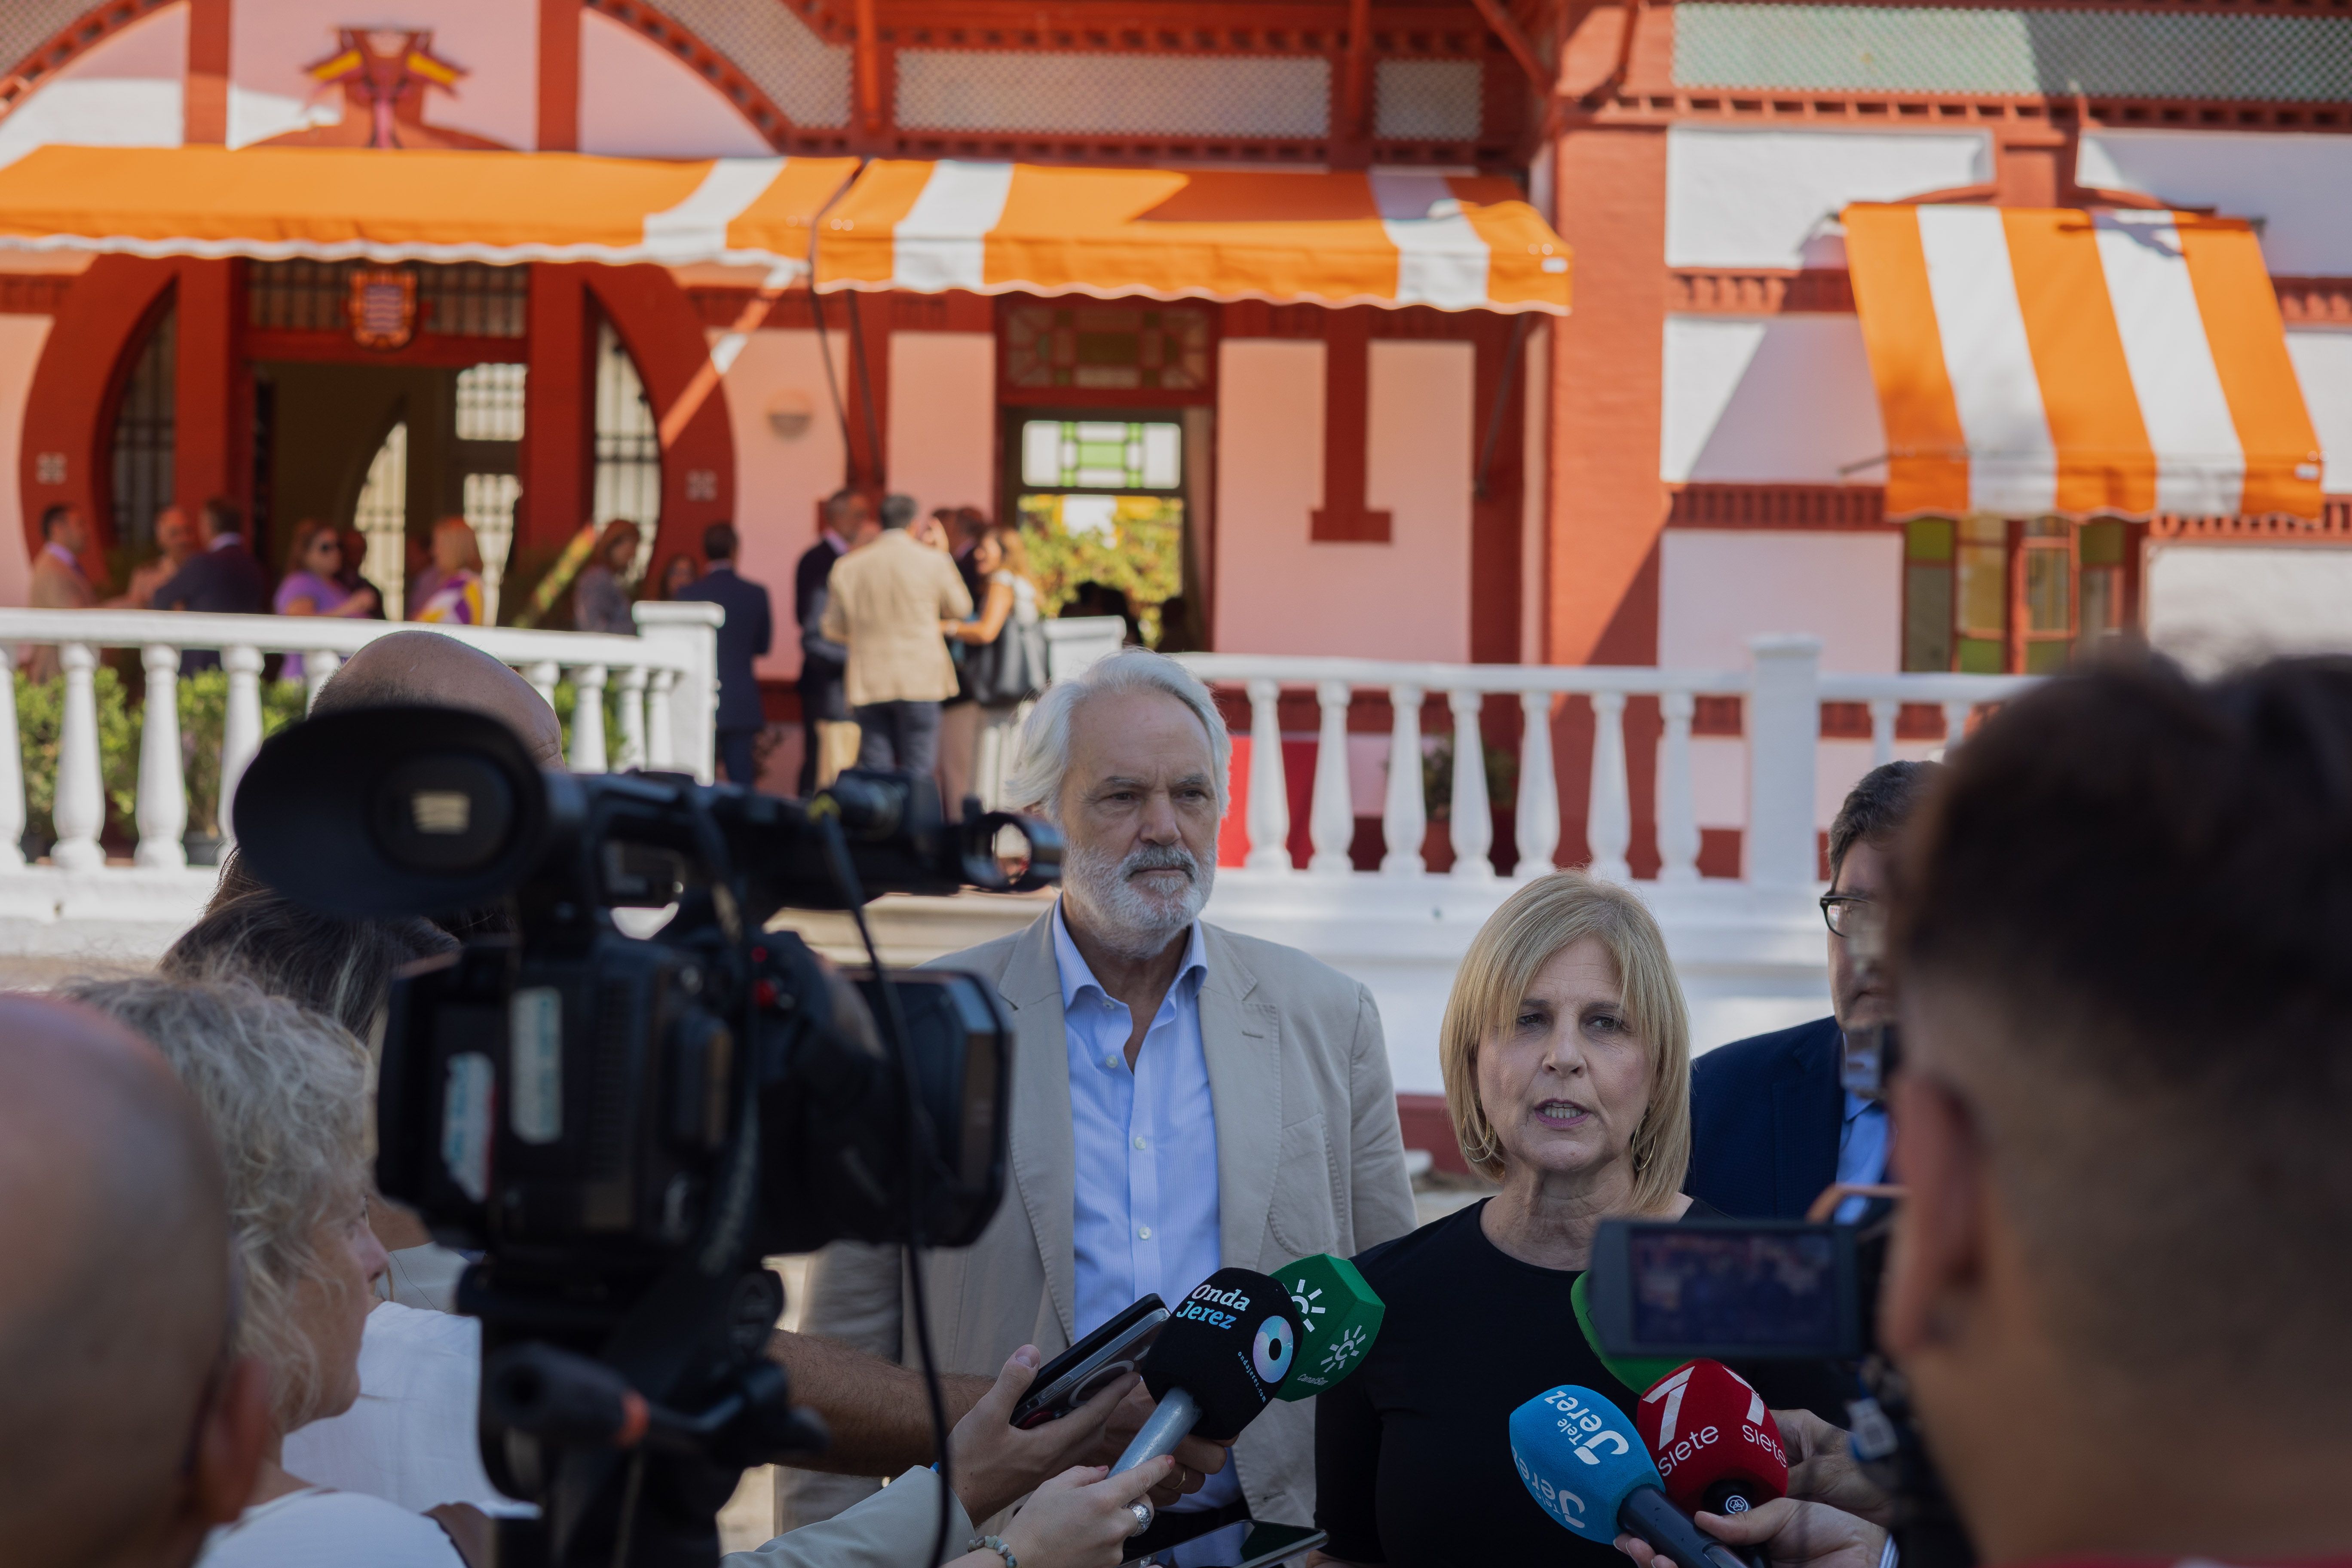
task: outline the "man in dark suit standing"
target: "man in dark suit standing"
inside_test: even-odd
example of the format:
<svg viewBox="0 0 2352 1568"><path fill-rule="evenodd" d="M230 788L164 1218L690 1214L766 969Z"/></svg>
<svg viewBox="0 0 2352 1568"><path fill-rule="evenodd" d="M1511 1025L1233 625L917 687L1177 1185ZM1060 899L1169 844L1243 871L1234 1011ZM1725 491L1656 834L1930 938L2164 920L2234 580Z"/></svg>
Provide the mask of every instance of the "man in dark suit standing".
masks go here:
<svg viewBox="0 0 2352 1568"><path fill-rule="evenodd" d="M845 647L823 637L820 631L832 565L870 532L874 511L867 497L845 488L824 500L818 539L800 558L795 570L794 602L803 660L797 684L804 742L796 791L804 799L817 788L823 734L819 725L850 721L844 687L847 653Z"/></svg>
<svg viewBox="0 0 2352 1568"><path fill-rule="evenodd" d="M1693 1062L1693 1158L1685 1190L1706 1203L1738 1217L1801 1217L1821 1192L1834 1183L1872 1184L1884 1180L1887 1166L1888 1119L1883 1104L1841 1087L1845 1031L1892 1020L1895 1003L1879 974L1857 966L1846 934L1885 898L1894 845L1941 764L1895 761L1873 770L1849 793L1830 829L1831 891L1823 898L1833 1016L1707 1050Z"/></svg>
<svg viewBox="0 0 2352 1568"><path fill-rule="evenodd" d="M770 597L766 587L739 577L732 564L740 544L737 531L727 521L709 524L703 536L703 552L709 565L703 576L679 592L678 599L718 604L727 614L717 633L717 669L719 695L715 729L718 752L727 781L749 786L757 783L753 742L764 726L764 714L752 661L771 651L772 628Z"/></svg>
<svg viewBox="0 0 2352 1568"><path fill-rule="evenodd" d="M156 589L152 605L158 609L213 613L267 614L270 608L268 579L243 538L243 518L236 502L216 496L204 502L199 510L202 546L168 581ZM185 675L219 667L217 652L193 648L183 653L181 673Z"/></svg>

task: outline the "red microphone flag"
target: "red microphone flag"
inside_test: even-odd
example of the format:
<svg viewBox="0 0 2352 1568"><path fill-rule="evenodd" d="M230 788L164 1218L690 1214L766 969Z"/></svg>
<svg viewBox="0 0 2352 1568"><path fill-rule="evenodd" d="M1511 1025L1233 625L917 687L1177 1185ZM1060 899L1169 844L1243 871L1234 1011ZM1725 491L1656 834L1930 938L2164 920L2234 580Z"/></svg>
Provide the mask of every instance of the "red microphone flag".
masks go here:
<svg viewBox="0 0 2352 1568"><path fill-rule="evenodd" d="M1786 1493L1788 1465L1779 1427L1757 1390L1721 1363L1704 1360L1688 1363L1658 1381L1643 1395L1634 1411L1636 1426L1657 1463L1668 1498L1685 1511L1741 1512Z"/></svg>

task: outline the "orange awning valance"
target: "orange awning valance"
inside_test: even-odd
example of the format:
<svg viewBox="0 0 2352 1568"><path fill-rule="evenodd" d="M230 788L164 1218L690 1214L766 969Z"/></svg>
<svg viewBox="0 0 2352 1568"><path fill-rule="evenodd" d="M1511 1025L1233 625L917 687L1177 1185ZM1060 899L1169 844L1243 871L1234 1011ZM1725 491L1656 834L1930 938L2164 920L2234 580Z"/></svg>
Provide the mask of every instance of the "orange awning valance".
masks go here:
<svg viewBox="0 0 2352 1568"><path fill-rule="evenodd" d="M855 172L856 159L786 157L670 162L560 153L326 148L111 148L48 145L0 170L0 247L175 256L492 262L561 261L751 264L805 272L811 224Z"/></svg>
<svg viewBox="0 0 2352 1568"><path fill-rule="evenodd" d="M1003 163L875 161L824 217L816 253L818 289L950 290L1289 302L1565 313L1569 304L1569 249L1509 180L1408 170L1335 174L1039 166Z"/></svg>
<svg viewBox="0 0 2352 1568"><path fill-rule="evenodd" d="M1888 514L2284 514L2315 519L2322 513L2321 450L2285 344L2274 292L2254 232L2245 221L2162 210L2040 210L1953 205L1855 205L1843 212L1853 291L1887 433Z"/></svg>

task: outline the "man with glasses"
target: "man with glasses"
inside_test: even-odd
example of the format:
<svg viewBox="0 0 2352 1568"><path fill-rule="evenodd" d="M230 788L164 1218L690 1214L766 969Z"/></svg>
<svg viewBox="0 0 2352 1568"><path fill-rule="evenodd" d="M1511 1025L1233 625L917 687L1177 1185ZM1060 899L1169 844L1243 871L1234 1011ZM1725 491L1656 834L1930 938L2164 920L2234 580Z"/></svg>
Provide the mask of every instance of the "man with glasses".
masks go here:
<svg viewBox="0 0 2352 1568"><path fill-rule="evenodd" d="M1877 926L1895 844L1941 764L1895 761L1872 770L1849 793L1829 831L1830 890L1820 901L1826 924L1832 1016L1725 1046L1699 1056L1693 1067L1693 1156L1686 1191L1738 1218L1801 1217L1817 1194L1834 1183L1871 1185L1885 1179L1888 1142L1886 1111L1877 1100L1842 1088L1842 1066L1848 1034L1892 1020L1895 1005L1868 939Z"/></svg>

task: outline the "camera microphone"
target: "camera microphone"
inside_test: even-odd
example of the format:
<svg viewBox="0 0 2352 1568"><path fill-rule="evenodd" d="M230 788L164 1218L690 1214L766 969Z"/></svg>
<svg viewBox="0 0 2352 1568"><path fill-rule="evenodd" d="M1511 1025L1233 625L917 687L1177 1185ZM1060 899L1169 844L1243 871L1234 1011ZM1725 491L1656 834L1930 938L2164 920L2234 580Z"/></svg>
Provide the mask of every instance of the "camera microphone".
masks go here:
<svg viewBox="0 0 2352 1568"><path fill-rule="evenodd" d="M1733 1550L1702 1533L1665 1494L1659 1470L1639 1441L1636 1426L1612 1402L1584 1386L1560 1385L1518 1406L1509 1416L1509 1439L1515 1465L1528 1491L1549 1516L1580 1537L1608 1546L1621 1531L1635 1536L1679 1568L1747 1568Z"/></svg>
<svg viewBox="0 0 2352 1568"><path fill-rule="evenodd" d="M1211 1276L1173 1310L1139 1369L1158 1405L1112 1468L1112 1474L1124 1472L1173 1451L1181 1439L1196 1431L1216 1442L1229 1442L1270 1403L1290 1374L1299 1349L1301 1319L1288 1291L1274 1279L1252 1270L1224 1268Z"/></svg>
<svg viewBox="0 0 2352 1568"><path fill-rule="evenodd" d="M1786 1494L1788 1465L1779 1427L1758 1390L1719 1362L1702 1360L1687 1363L1646 1390L1634 1411L1637 1426L1662 1474L1667 1497L1685 1510L1728 1514L1747 1511Z"/></svg>

